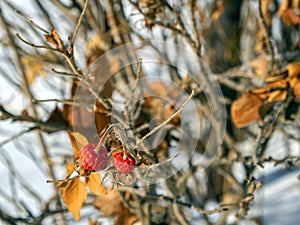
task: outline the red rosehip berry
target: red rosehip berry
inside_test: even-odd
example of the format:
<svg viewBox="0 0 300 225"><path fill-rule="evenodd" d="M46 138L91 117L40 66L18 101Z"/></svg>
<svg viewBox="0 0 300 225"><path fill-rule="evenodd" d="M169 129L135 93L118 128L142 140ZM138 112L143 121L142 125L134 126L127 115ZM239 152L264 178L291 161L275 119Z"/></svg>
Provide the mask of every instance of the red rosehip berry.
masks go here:
<svg viewBox="0 0 300 225"><path fill-rule="evenodd" d="M88 170L96 170L96 171L104 169L107 166L108 162L108 156L106 147L102 146L97 150L97 148L96 150L97 144L88 144L86 145L80 150L79 157L81 161L83 167Z"/></svg>
<svg viewBox="0 0 300 225"><path fill-rule="evenodd" d="M115 167L119 172L124 173L128 173L132 171L136 164L136 162L134 158L129 154L127 152L127 156L125 159L124 154L124 152L119 152L113 155L113 163Z"/></svg>

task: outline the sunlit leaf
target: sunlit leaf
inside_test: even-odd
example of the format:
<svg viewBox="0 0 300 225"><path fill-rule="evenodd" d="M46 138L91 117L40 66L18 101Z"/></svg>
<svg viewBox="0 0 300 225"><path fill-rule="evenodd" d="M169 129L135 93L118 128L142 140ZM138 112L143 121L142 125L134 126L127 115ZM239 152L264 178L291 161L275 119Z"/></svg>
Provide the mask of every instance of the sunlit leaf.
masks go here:
<svg viewBox="0 0 300 225"><path fill-rule="evenodd" d="M282 101L286 99L287 95L287 91L285 90L274 90L276 91L272 91L268 96L268 97L267 101L269 102Z"/></svg>
<svg viewBox="0 0 300 225"><path fill-rule="evenodd" d="M80 210L84 201L86 200L87 196L87 192L85 184L81 181L79 177L77 177L69 181L69 182L65 189L63 189L63 193L62 198L68 209L73 215L75 220L79 221L80 219Z"/></svg>
<svg viewBox="0 0 300 225"><path fill-rule="evenodd" d="M68 177L75 169L75 165L71 162L68 162L66 166L67 174Z"/></svg>
<svg viewBox="0 0 300 225"><path fill-rule="evenodd" d="M288 71L288 76L291 78L299 75L300 73L300 62L292 62L294 63L290 63L287 67Z"/></svg>
<svg viewBox="0 0 300 225"><path fill-rule="evenodd" d="M300 81L299 79L297 83L296 83L294 88L293 91L294 94L297 99L300 100Z"/></svg>
<svg viewBox="0 0 300 225"><path fill-rule="evenodd" d="M74 150L74 154L78 154L81 148L88 144L89 142L87 138L85 136L78 132L68 132L71 142L72 146ZM77 158L76 156L75 158Z"/></svg>
<svg viewBox="0 0 300 225"><path fill-rule="evenodd" d="M102 186L101 182L101 178L100 174L96 172L92 172L86 179L86 183L91 192L99 196L102 196L106 194L106 189Z"/></svg>
<svg viewBox="0 0 300 225"><path fill-rule="evenodd" d="M54 28L53 27L50 34L48 34L44 35L46 39L46 41L54 45L57 49L61 50L65 50L62 40L61 41L60 37Z"/></svg>

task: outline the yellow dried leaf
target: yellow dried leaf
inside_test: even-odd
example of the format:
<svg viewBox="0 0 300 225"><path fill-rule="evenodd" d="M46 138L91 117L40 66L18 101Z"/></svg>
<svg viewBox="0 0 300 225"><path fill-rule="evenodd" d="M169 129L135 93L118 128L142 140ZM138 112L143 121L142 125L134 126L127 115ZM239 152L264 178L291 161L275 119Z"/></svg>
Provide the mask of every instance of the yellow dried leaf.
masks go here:
<svg viewBox="0 0 300 225"><path fill-rule="evenodd" d="M106 194L106 189L102 186L101 182L101 178L100 174L96 172L92 172L89 177L86 178L86 183L91 192L93 192L95 195L102 196Z"/></svg>
<svg viewBox="0 0 300 225"><path fill-rule="evenodd" d="M258 97L249 93L244 93L240 98L233 102L232 106L231 107L231 117L234 124L237 128L241 128L246 126L256 121L259 115L258 112L260 106L262 105L263 101Z"/></svg>
<svg viewBox="0 0 300 225"><path fill-rule="evenodd" d="M46 41L54 45L58 48L58 44L52 36L48 34L47 34L45 35L44 35L46 39Z"/></svg>
<svg viewBox="0 0 300 225"><path fill-rule="evenodd" d="M72 214L75 220L79 221L80 219L80 210L84 201L86 200L87 196L87 192L85 184L81 181L79 177L77 177L69 181L69 182L65 189L63 189L63 191L62 198L68 209Z"/></svg>
<svg viewBox="0 0 300 225"><path fill-rule="evenodd" d="M46 41L54 45L57 49L61 50L65 50L62 40L61 41L60 37L54 28L53 27L50 34L48 34L44 35L46 39Z"/></svg>
<svg viewBox="0 0 300 225"><path fill-rule="evenodd" d="M68 162L66 166L67 173L67 177L68 176L74 171L76 167L72 162Z"/></svg>
<svg viewBox="0 0 300 225"><path fill-rule="evenodd" d="M300 62L292 62L294 63L290 63L287 67L288 73L288 77L291 78L299 75L300 73Z"/></svg>
<svg viewBox="0 0 300 225"><path fill-rule="evenodd" d="M294 94L297 99L300 100L300 80L298 80L298 81L295 85L293 91Z"/></svg>
<svg viewBox="0 0 300 225"><path fill-rule="evenodd" d="M277 89L275 88L280 89L278 88L282 89L286 89L288 87L288 83L286 79L282 79L284 80L279 80L272 83L267 84L269 85L264 86L270 90L268 91L273 91L270 89Z"/></svg>
<svg viewBox="0 0 300 225"><path fill-rule="evenodd" d="M265 94L268 92L268 88L265 86L266 87L253 88L249 90L249 93L254 95L258 95Z"/></svg>
<svg viewBox="0 0 300 225"><path fill-rule="evenodd" d="M74 151L74 155L78 154L81 148L88 144L89 143L87 138L85 136L78 132L68 132L68 134L70 138L72 147L73 147ZM75 158L77 158L76 156Z"/></svg>
<svg viewBox="0 0 300 225"><path fill-rule="evenodd" d="M284 0L280 5L278 12L279 15L281 16L285 10L287 10L289 6L289 0Z"/></svg>
<svg viewBox="0 0 300 225"><path fill-rule="evenodd" d="M276 91L272 91L268 96L268 97L267 101L269 102L282 101L286 99L287 95L287 91L285 90L274 90Z"/></svg>
<svg viewBox="0 0 300 225"><path fill-rule="evenodd" d="M223 0L219 0L221 1L217 1L215 10L213 11L212 16L212 20L214 21L218 21L220 17L224 12L224 5Z"/></svg>

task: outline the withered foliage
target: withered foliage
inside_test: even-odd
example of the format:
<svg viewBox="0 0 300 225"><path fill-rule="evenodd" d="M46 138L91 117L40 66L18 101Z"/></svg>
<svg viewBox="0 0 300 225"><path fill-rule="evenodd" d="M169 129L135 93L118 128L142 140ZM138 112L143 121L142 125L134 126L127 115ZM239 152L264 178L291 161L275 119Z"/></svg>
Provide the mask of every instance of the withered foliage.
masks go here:
<svg viewBox="0 0 300 225"><path fill-rule="evenodd" d="M15 213L0 203L0 220L8 224L69 224L82 220L94 225L109 221L116 225L146 224L240 224L243 220L259 224L266 214L250 214L254 201L263 201L256 195L261 189L268 190L258 172L272 164L275 170L279 167L287 173L287 168L299 168L300 156L291 143L299 148L300 58L300 28L299 0L242 0L197 1L119 0L109 1L88 0L64 1L28 0L28 8L10 0L1 0L0 5L0 43L1 49L0 76L7 87L0 96L0 121L19 128L11 133L1 126L0 153L0 164L6 171L9 193L0 187L0 199L10 203ZM87 144L100 142L107 150L110 164L102 171L91 171L83 168L79 159L80 149ZM23 178L24 171L14 159L18 152L25 155L28 165L45 175L52 192L44 198L40 194L32 176ZM132 155L137 165L130 173L119 173L112 162L114 155L120 152ZM137 51L150 47L160 61L159 68L151 61L140 59ZM195 77L191 74L199 65L182 56L182 49L200 58L201 73ZM224 116L226 127L219 125L219 115L223 109L216 104L221 98L225 101ZM29 203L20 199L18 193L23 193L38 206L32 209ZM213 79L220 87L224 96L215 96ZM271 145L279 135L284 146L280 149ZM196 124L188 125L186 119L198 118ZM202 158L213 158L208 166L204 166ZM167 42L184 48L169 49ZM130 42L138 45L136 52L130 49ZM222 126L225 130L219 147L220 136L212 133L222 133ZM216 147L215 152L206 151L209 146ZM187 156L186 162L177 161L182 156ZM197 113L191 113L191 103L195 108ZM188 65L185 71L180 69L182 65ZM280 205L281 209L284 215L285 205ZM177 154L173 154L176 147L180 148ZM199 139L193 139L199 133Z"/></svg>

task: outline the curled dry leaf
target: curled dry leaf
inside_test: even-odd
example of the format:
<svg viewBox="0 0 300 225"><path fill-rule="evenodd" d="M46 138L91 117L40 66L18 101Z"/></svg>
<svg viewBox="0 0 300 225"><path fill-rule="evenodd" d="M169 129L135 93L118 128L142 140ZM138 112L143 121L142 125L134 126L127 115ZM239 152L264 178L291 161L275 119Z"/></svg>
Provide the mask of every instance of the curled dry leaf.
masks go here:
<svg viewBox="0 0 300 225"><path fill-rule="evenodd" d="M297 0L292 1L290 0L284 0L281 4L279 8L278 13L283 22L289 25L296 26L298 25L300 21L300 17L297 15L296 11L298 10L299 6L299 1Z"/></svg>
<svg viewBox="0 0 300 225"><path fill-rule="evenodd" d="M282 20L287 24L293 26L297 26L300 22L300 17L296 14L296 10L291 8L290 8L285 11L284 12L281 17Z"/></svg>
<svg viewBox="0 0 300 225"><path fill-rule="evenodd" d="M66 176L69 177L73 171L74 171L76 167L73 163L69 162L68 162L66 166L67 174Z"/></svg>
<svg viewBox="0 0 300 225"><path fill-rule="evenodd" d="M115 217L114 225L120 225L118 224L126 225L130 225L134 224L137 220L136 216L132 213L124 205L118 191L116 190L111 190L107 195L97 198L94 202L95 207L99 209L105 216L114 217ZM123 194L125 199L129 201L130 195L129 191L126 193L121 193Z"/></svg>
<svg viewBox="0 0 300 225"><path fill-rule="evenodd" d="M268 96L267 102L269 102L284 101L286 99L287 95L287 91L285 90L274 90L276 91L272 91Z"/></svg>
<svg viewBox="0 0 300 225"><path fill-rule="evenodd" d="M74 159L77 159L79 157L79 153L80 149L89 143L88 139L85 136L78 132L68 132L68 133L74 153Z"/></svg>
<svg viewBox="0 0 300 225"><path fill-rule="evenodd" d="M232 120L234 124L237 128L241 128L246 126L257 120L259 115L258 112L259 108L262 104L263 102L260 98L256 96L246 92L240 98L233 102L233 103L231 107L231 114Z"/></svg>
<svg viewBox="0 0 300 225"><path fill-rule="evenodd" d="M51 32L52 33L44 35L47 41L48 42L52 44L58 49L62 51L66 50L65 49L64 45L61 39L60 38L60 37L54 28L53 29L52 27Z"/></svg>
<svg viewBox="0 0 300 225"><path fill-rule="evenodd" d="M81 181L79 177L76 177L69 181L67 185L63 190L62 198L68 209L72 214L75 220L79 221L80 219L80 210L84 201L86 200L87 196L87 192L85 184Z"/></svg>
<svg viewBox="0 0 300 225"><path fill-rule="evenodd" d="M294 95L299 101L300 99L300 80L298 80L298 81L295 85L294 90L293 88Z"/></svg>
<svg viewBox="0 0 300 225"><path fill-rule="evenodd" d="M258 96L262 101L263 99L263 101L267 99L269 92L269 88L267 87L260 87L258 88L254 88L250 89L248 93L251 94Z"/></svg>
<svg viewBox="0 0 300 225"><path fill-rule="evenodd" d="M299 75L300 73L300 62L292 62L294 63L290 63L287 67L288 73L288 77L291 78L292 78Z"/></svg>
<svg viewBox="0 0 300 225"><path fill-rule="evenodd" d="M102 185L101 178L100 174L96 172L93 172L89 175L91 176L86 177L86 183L91 192L95 194L95 195L102 196L106 194L106 190Z"/></svg>

